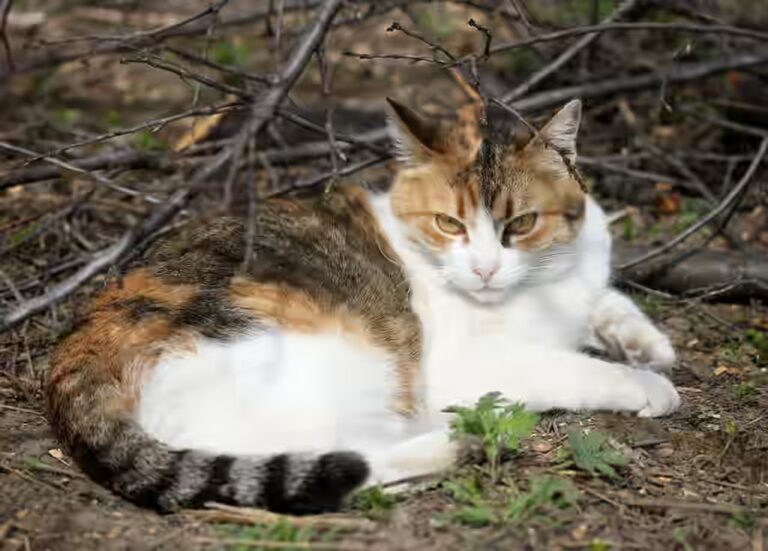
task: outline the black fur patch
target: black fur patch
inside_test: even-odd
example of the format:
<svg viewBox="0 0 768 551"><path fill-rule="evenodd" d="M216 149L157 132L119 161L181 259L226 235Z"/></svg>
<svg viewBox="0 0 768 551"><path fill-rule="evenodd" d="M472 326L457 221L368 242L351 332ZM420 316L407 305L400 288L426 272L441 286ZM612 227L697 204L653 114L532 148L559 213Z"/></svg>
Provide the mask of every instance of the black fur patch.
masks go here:
<svg viewBox="0 0 768 551"><path fill-rule="evenodd" d="M259 501L263 506L269 510L277 512L290 512L289 504L286 499L286 484L289 462L287 454L281 454L273 457L264 464L264 482L262 488L262 494Z"/></svg>
<svg viewBox="0 0 768 551"><path fill-rule="evenodd" d="M288 510L293 514L316 514L338 510L341 506L344 498L353 490L365 482L369 475L369 468L362 456L354 452L331 452L323 455L318 459L297 492L291 496L288 505Z"/></svg>
<svg viewBox="0 0 768 551"><path fill-rule="evenodd" d="M188 506L199 507L208 501L212 501L220 498L221 488L230 482L230 470L235 460L233 456L221 455L216 457L210 465L207 479L205 483L195 495L189 499Z"/></svg>
<svg viewBox="0 0 768 551"><path fill-rule="evenodd" d="M171 312L167 307L155 300L144 296L138 296L115 303L114 307L124 311L131 322L136 323L156 315L167 315Z"/></svg>
<svg viewBox="0 0 768 551"><path fill-rule="evenodd" d="M244 330L253 324L253 319L232 305L220 290L208 290L200 293L193 298L178 311L174 319L176 325L194 328L206 337L214 339L226 339L242 334Z"/></svg>

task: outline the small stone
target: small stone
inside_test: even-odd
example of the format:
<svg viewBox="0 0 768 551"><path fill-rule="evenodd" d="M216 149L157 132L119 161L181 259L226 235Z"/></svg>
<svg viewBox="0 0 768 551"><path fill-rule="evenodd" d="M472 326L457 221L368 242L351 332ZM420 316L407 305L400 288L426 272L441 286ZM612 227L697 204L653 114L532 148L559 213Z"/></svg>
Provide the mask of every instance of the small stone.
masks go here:
<svg viewBox="0 0 768 551"><path fill-rule="evenodd" d="M672 456L675 452L674 447L668 444L660 444L656 449L656 453L657 457L662 458L667 458Z"/></svg>
<svg viewBox="0 0 768 551"><path fill-rule="evenodd" d="M541 453L548 453L553 449L553 445L549 442L545 440L541 439L536 439L531 444L531 448L535 451Z"/></svg>

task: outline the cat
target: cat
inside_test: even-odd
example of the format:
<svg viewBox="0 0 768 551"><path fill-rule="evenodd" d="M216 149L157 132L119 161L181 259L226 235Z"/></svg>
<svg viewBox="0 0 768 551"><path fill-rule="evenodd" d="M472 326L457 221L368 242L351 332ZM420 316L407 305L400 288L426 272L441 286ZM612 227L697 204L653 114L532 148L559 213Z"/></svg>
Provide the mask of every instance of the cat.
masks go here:
<svg viewBox="0 0 768 551"><path fill-rule="evenodd" d="M455 122L431 118L390 99L392 128L401 165L388 191L374 192L350 185L316 198L268 201L258 207L251 241L242 221L225 217L163 242L146 254L144 260L97 297L84 321L54 350L45 386L50 421L57 435L89 476L136 503L169 511L216 501L299 514L336 510L356 487L439 471L455 464L466 450L449 437L447 406L472 403L491 390L538 412L554 408L629 411L645 417L667 415L680 405L679 395L662 372L676 362L670 340L625 296L609 286L610 239L603 210L582 189L573 172L582 106L577 99L567 104L529 140L506 144L484 138L482 109L474 101L460 108ZM607 362L580 352L585 343L598 343L625 363ZM252 242L252 262L245 263L245 242Z"/></svg>

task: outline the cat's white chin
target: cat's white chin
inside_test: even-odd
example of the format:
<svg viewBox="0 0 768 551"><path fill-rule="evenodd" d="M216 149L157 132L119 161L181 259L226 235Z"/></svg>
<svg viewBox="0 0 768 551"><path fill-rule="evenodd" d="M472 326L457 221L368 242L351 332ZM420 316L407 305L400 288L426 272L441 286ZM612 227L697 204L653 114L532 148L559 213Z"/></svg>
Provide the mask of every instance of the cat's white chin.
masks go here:
<svg viewBox="0 0 768 551"><path fill-rule="evenodd" d="M508 294L507 289L484 287L480 289L472 291L467 291L466 294L475 301L482 304L497 304L503 302L506 298Z"/></svg>

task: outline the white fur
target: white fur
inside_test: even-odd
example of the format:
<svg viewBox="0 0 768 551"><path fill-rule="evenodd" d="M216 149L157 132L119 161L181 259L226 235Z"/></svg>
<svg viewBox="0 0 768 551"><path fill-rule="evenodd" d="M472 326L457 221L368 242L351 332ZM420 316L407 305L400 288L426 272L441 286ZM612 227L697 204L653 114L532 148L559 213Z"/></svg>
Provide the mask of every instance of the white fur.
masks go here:
<svg viewBox="0 0 768 551"><path fill-rule="evenodd" d="M608 287L610 242L603 211L588 198L584 226L573 243L542 255L523 253L502 247L489 216L482 214L470 229L470 246L453 248L443 259L426 253L391 212L388 194L370 197L379 223L406 267L412 290L412 306L423 323L422 397L426 406L419 420L405 420L389 411L393 400L393 359L379 350L364 348L339 334L302 335L276 330L251 335L228 343L199 340L196 352L165 356L144 384L138 418L145 431L172 445L240 454L262 454L291 451L357 450L365 454L373 468L372 483L444 469L454 461L458 446L448 438L445 406L470 403L491 390L540 411L554 408L624 410L647 416L665 415L677 409L680 400L670 381L656 373L596 359L577 352L580 346L596 335L608 348L635 363L657 368L672 365L675 357L668 340L627 298ZM478 265L499 267L487 282L471 270Z"/></svg>

